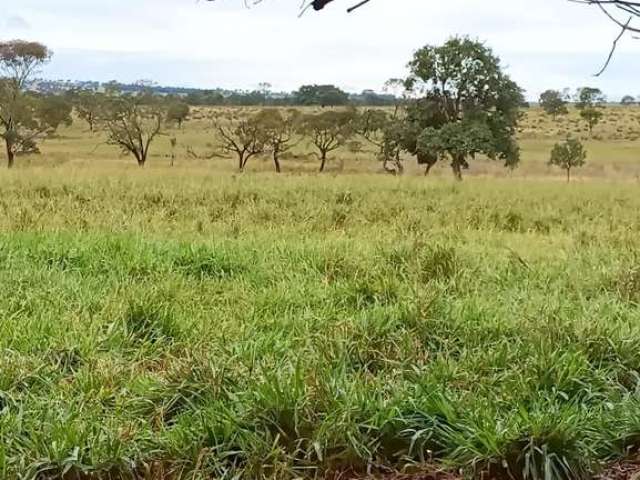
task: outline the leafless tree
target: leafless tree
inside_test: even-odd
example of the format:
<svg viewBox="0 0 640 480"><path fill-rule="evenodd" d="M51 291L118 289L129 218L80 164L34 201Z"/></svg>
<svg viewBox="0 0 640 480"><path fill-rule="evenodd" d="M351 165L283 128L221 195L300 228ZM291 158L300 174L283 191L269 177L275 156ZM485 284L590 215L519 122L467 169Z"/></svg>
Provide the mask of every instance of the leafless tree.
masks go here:
<svg viewBox="0 0 640 480"><path fill-rule="evenodd" d="M640 27L632 22L640 17L640 1L636 0L568 0L575 3L598 7L606 17L617 25L620 29L620 33L614 40L609 54L602 69L595 76L599 76L607 69L614 55L620 40L626 33L636 34L640 34Z"/></svg>

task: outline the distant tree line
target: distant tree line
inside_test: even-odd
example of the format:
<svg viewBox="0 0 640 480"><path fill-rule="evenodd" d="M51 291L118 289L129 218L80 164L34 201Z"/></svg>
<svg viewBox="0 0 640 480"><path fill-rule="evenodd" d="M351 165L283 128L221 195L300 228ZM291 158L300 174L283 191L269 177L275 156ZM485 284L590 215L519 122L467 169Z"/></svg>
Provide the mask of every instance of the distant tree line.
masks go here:
<svg viewBox="0 0 640 480"><path fill-rule="evenodd" d="M406 159L413 157L427 175L437 163L447 162L457 180L462 179L463 173L478 156L501 162L506 168L515 168L520 160L520 150L516 138L516 129L525 103L522 90L504 71L498 57L482 43L465 37L454 37L441 46L427 46L417 50L408 65L409 75L403 79L392 79L385 85L390 94L383 96L369 90L354 98L333 85L306 85L286 98L277 98L270 94L270 85L265 83L253 92L224 96L217 92L192 92L186 96L157 94L152 85L139 85L134 91L121 89L117 82L109 82L98 92L86 89L68 90L55 96L29 91L27 85L37 70L52 57L46 46L37 43L17 41L0 43L0 137L4 140L9 168L14 165L16 156L37 152L40 140L55 133L60 125L70 125L75 117L85 122L90 132L101 131L106 137L106 141L134 157L140 167L145 166L157 137L167 134L167 124L181 129L189 119L194 106L260 105L261 109L254 113L217 110L213 123L212 153L199 155L191 149L188 154L199 159L224 154L236 157L238 171L244 171L254 156L271 156L276 173L282 171L282 157L303 141L318 159L320 173L324 171L334 152L342 147L358 153L365 143L373 147L384 171L397 175L404 173ZM591 132L601 119L605 97L598 88L584 87L573 96L567 91L548 90L539 97L542 108L555 118L568 113L567 105L572 100ZM569 138L554 147L549 163L565 169L569 180L571 169L584 163L586 152L578 140ZM172 166L178 141L175 136L170 138ZM627 106L637 100L627 95L621 102ZM297 106L315 106L315 109L298 109Z"/></svg>
<svg viewBox="0 0 640 480"><path fill-rule="evenodd" d="M273 92L269 83L261 83L255 90L202 89L158 86L148 81L141 81L131 84L112 81L106 83L94 82L78 82L35 79L25 83L26 90L52 94L64 94L71 91L103 93L110 90L115 90L124 94L138 95L150 92L156 95L172 98L179 98L193 106L302 106L307 105L330 106L355 105L380 106L393 106L397 100L393 94L376 92L370 89L357 93L348 93L334 85L304 85L294 92Z"/></svg>

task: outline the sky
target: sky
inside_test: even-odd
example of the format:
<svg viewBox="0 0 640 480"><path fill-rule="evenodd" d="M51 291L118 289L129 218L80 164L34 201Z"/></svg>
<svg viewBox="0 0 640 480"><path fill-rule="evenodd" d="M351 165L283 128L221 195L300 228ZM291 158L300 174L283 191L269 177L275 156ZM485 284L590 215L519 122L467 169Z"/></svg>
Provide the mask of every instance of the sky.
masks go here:
<svg viewBox="0 0 640 480"><path fill-rule="evenodd" d="M528 98L534 99L547 88L598 86L612 98L627 94L640 95L640 40L624 38L609 69L599 79L592 76L602 65L619 30L595 8L560 0L375 0L350 15L344 10L357 0L336 0L319 13L310 10L298 19L301 0L268 0L246 9L243 0L21 0L0 0L0 41L17 38L42 42L54 51L54 57L39 75L43 78L132 82L143 79L164 85L206 88L252 89L262 82L270 82L276 91L289 91L308 83L333 83L349 91L381 90L387 78L406 76L406 65L415 50L427 44L440 44L453 35L467 35L484 42L497 53L510 76L526 89Z"/></svg>

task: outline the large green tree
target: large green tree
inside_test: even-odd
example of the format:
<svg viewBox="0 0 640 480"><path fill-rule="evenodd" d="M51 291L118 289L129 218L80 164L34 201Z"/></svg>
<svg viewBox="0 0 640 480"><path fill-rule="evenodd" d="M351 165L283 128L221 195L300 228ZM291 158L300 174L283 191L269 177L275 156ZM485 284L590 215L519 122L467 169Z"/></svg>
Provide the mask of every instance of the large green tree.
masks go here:
<svg viewBox="0 0 640 480"><path fill-rule="evenodd" d="M325 107L328 106L341 106L349 104L349 98L348 94L337 87L333 85L303 85L295 94L295 103L302 105L312 105Z"/></svg>
<svg viewBox="0 0 640 480"><path fill-rule="evenodd" d="M61 125L70 126L73 122L72 114L73 104L66 96L60 95L47 95L40 98L38 114L43 121L50 126L51 133L55 132L59 127Z"/></svg>
<svg viewBox="0 0 640 480"><path fill-rule="evenodd" d="M581 118L586 122L589 131L589 135L592 136L594 127L598 125L603 117L603 113L601 110L606 100L606 98L600 89L591 87L584 87L579 89L576 96L576 106L580 113Z"/></svg>
<svg viewBox="0 0 640 480"><path fill-rule="evenodd" d="M454 37L441 46L427 46L417 51L409 64L410 74L404 84L416 99L408 105L405 148L412 153L420 154L429 169L438 160L448 159L456 179L461 179L463 169L469 168L469 161L479 154L504 162L505 166L514 167L519 161L519 149L514 137L523 101L522 90L503 70L497 56L483 44L465 37Z"/></svg>
<svg viewBox="0 0 640 480"><path fill-rule="evenodd" d="M25 91L27 83L42 65L49 61L52 55L51 51L45 46L39 43L15 40L0 43L0 138L4 140L7 159L7 165L10 169L14 165L16 154L37 153L38 149L37 143L40 136L50 129L49 117L45 114L45 110L42 106L42 99L34 96Z"/></svg>
<svg viewBox="0 0 640 480"><path fill-rule="evenodd" d="M547 90L541 94L539 98L539 103L541 107L547 114L552 116L555 120L559 115L564 115L568 114L567 102L562 93L557 90Z"/></svg>

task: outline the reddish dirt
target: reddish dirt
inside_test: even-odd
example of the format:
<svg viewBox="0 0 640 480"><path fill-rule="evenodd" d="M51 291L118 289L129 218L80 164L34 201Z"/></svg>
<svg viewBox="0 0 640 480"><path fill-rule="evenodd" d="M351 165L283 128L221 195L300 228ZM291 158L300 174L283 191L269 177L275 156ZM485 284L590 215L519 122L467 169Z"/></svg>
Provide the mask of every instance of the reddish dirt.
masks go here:
<svg viewBox="0 0 640 480"><path fill-rule="evenodd" d="M597 477L597 480L640 480L640 453L633 458L617 462L609 466L601 475Z"/></svg>
<svg viewBox="0 0 640 480"><path fill-rule="evenodd" d="M382 472L371 474L359 474L353 471L349 471L335 472L326 477L329 480L459 480L463 478L435 466L422 466L419 470L412 473L403 473L390 471L382 473Z"/></svg>

